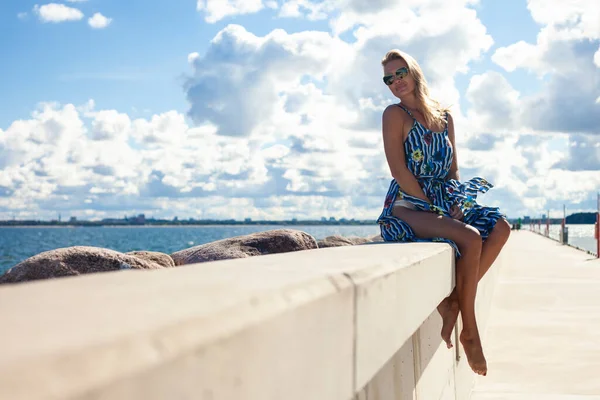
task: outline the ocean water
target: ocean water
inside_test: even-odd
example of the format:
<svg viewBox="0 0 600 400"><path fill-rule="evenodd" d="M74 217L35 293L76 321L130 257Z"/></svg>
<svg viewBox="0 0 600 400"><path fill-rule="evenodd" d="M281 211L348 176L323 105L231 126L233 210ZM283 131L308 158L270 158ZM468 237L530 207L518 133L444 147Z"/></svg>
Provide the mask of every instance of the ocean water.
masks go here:
<svg viewBox="0 0 600 400"><path fill-rule="evenodd" d="M79 245L101 247L123 252L139 250L157 251L169 254L187 248L227 238L268 230L287 228L304 231L318 240L331 235L354 236L366 237L379 234L379 225L359 226L304 226L300 225L288 226L272 226L268 225L254 226L220 226L170 227L142 226L144 227L62 227L58 228L40 227L12 228L0 227L0 274L27 258L48 250ZM569 244L596 253L596 242L594 238L594 225L567 225L569 229ZM558 239L560 225L550 225L550 237Z"/></svg>
<svg viewBox="0 0 600 400"><path fill-rule="evenodd" d="M0 227L0 274L22 261L41 252L71 246L92 246L106 248L122 252L141 250L162 252L168 254L194 246L232 237L263 231L286 228L304 231L319 240L331 235L354 236L366 237L379 234L379 225L346 226L339 225L309 226L296 225L292 226L247 225L237 226L224 226L162 227L152 226L128 227Z"/></svg>
<svg viewBox="0 0 600 400"><path fill-rule="evenodd" d="M594 224L579 224L575 225L571 224L567 224L568 232L568 243L573 246L596 254L597 250L597 243L594 237ZM549 237L559 241L560 235L560 230L561 226L558 224L549 225ZM541 224L541 233L544 233L546 228L545 224ZM537 225L535 225L533 231L540 232ZM524 226L524 229L530 229L530 226Z"/></svg>

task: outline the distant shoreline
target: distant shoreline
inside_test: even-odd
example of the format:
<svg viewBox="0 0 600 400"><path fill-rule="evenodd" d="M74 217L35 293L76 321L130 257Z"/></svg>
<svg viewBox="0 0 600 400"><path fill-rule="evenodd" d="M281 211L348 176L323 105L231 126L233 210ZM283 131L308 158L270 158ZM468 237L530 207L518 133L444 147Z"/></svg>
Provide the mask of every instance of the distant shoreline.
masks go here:
<svg viewBox="0 0 600 400"><path fill-rule="evenodd" d="M141 224L138 225L132 224L127 225L123 224L107 224L71 225L67 224L63 225L41 224L37 225L8 225L0 224L0 228L51 228L55 229L64 228L95 228L99 227L108 228L194 228L205 227L209 228L220 227L247 226L274 226L272 227L283 226L287 227L296 226L327 226L331 227L338 226L378 226L377 221L372 223L298 223L257 223L247 224L243 223L235 224L221 224L217 223L207 224ZM565 225L594 225L594 223L568 223ZM551 223L550 226L557 225L562 225L559 223ZM547 224L543 223L540 225L544 226ZM537 223L533 225L539 225Z"/></svg>
<svg viewBox="0 0 600 400"><path fill-rule="evenodd" d="M120 228L154 228L158 227L171 228L202 227L213 227L252 226L369 226L378 225L375 221L371 223L290 223L258 223L246 224L242 223L238 224L221 224L217 223L207 224L142 224L138 225L132 224L128 225L122 224L106 224L72 225L68 224L62 225L41 224L37 225L10 225L0 224L0 228L90 228L97 227Z"/></svg>

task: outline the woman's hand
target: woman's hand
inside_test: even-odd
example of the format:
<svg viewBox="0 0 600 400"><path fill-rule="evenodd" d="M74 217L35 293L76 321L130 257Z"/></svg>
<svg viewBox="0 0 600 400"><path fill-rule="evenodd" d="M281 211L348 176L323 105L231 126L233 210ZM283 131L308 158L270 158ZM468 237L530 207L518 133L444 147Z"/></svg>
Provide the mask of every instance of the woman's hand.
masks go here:
<svg viewBox="0 0 600 400"><path fill-rule="evenodd" d="M454 204L449 211L450 215L452 218L457 220L462 221L462 220L464 216L462 210L455 204Z"/></svg>

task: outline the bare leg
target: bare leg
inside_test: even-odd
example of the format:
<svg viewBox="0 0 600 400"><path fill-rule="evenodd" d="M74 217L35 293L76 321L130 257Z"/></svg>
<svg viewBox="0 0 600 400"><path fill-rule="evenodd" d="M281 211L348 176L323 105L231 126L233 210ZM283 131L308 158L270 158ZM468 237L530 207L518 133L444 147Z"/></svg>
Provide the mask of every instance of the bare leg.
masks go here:
<svg viewBox="0 0 600 400"><path fill-rule="evenodd" d="M487 239L483 244L480 258L479 271L479 281L484 276L496 259L507 240L510 234L510 226L506 220L502 218L496 222L496 224ZM442 338L446 343L448 348L452 347L451 337L459 312L458 300L456 286L451 294L441 302L438 307L438 311L442 317L443 323L441 334Z"/></svg>
<svg viewBox="0 0 600 400"><path fill-rule="evenodd" d="M474 228L459 221L427 212L416 211L401 207L394 207L393 214L409 224L417 236L423 238L443 237L454 241L460 249L462 256L456 261L457 280L456 286L459 308L462 316L463 328L460 338L470 365L474 372L483 375L487 374L487 366L482 348L475 315L475 301L477 285L479 278L479 268L482 245L482 241L478 231Z"/></svg>

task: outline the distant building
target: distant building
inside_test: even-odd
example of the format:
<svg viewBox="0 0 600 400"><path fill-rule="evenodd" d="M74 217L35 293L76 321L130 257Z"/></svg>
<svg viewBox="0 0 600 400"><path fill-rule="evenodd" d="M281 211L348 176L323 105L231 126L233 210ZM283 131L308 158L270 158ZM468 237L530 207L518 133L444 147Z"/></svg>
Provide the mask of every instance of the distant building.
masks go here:
<svg viewBox="0 0 600 400"><path fill-rule="evenodd" d="M139 214L138 216L133 218L132 221L135 224L144 224L146 223L146 219L144 214Z"/></svg>
<svg viewBox="0 0 600 400"><path fill-rule="evenodd" d="M252 219L251 218L247 218L243 221L246 223L248 223L252 222Z"/></svg>
<svg viewBox="0 0 600 400"><path fill-rule="evenodd" d="M73 223L77 222L77 217L72 216L71 218L70 216L70 222Z"/></svg>

